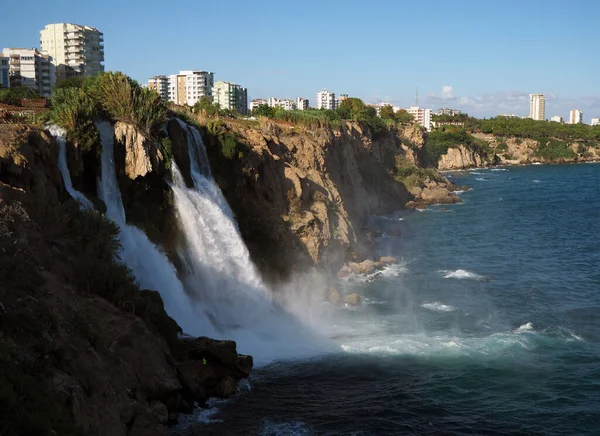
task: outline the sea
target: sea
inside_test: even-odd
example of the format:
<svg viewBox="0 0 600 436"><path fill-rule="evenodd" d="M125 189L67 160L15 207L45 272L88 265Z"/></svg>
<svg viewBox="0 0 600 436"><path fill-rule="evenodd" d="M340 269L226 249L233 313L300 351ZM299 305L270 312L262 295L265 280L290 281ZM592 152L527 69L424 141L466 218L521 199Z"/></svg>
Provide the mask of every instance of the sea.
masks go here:
<svg viewBox="0 0 600 436"><path fill-rule="evenodd" d="M274 361L257 367L232 400L210 400L208 406L187 418L175 432L187 435L473 435L600 435L600 164L571 164L492 168L450 173L446 175L459 186L462 203L372 217L367 226L378 235L378 255L394 256L398 261L377 273L340 279L336 285L341 293L358 293L363 297L360 307L338 307L322 302L320 318L311 310L309 325L332 345L326 352Z"/></svg>

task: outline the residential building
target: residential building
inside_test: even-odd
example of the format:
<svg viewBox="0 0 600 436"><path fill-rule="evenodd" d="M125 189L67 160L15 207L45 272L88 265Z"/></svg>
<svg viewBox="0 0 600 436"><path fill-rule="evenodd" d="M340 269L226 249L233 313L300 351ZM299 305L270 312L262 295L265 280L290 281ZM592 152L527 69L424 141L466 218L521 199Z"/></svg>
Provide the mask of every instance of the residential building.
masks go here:
<svg viewBox="0 0 600 436"><path fill-rule="evenodd" d="M583 112L580 110L575 109L570 111L570 124L578 124L583 122Z"/></svg>
<svg viewBox="0 0 600 436"><path fill-rule="evenodd" d="M41 51L51 56L56 70L56 80L61 80L69 77L80 76L92 76L104 71L104 52L103 33L92 27L67 23L47 24L44 29L40 31L40 43Z"/></svg>
<svg viewBox="0 0 600 436"><path fill-rule="evenodd" d="M301 97L298 97L296 100L296 106L298 110L307 110L309 107L309 100Z"/></svg>
<svg viewBox="0 0 600 436"><path fill-rule="evenodd" d="M166 76L154 76L157 77L166 77L166 99L179 105L188 105L192 106L199 101L201 97L206 96L212 100L212 91L214 84L214 73L200 70L190 70L188 71L181 71L177 74ZM149 88L150 82L154 77L149 80Z"/></svg>
<svg viewBox="0 0 600 436"><path fill-rule="evenodd" d="M432 127L431 120L432 109L424 109L417 106L413 106L405 110L412 115L416 123L422 125L428 131L430 131Z"/></svg>
<svg viewBox="0 0 600 436"><path fill-rule="evenodd" d="M541 94L530 94L530 111L529 118L536 120L545 120L545 96Z"/></svg>
<svg viewBox="0 0 600 436"><path fill-rule="evenodd" d="M519 118L519 116L513 113L503 113L505 114L501 114L497 115L500 117L511 118ZM524 118L529 118L527 117L526 117Z"/></svg>
<svg viewBox="0 0 600 436"><path fill-rule="evenodd" d="M285 110L295 110L296 108L296 104L293 100L289 99L279 99L274 97L270 97L268 101L268 105L271 107L276 108L281 108Z"/></svg>
<svg viewBox="0 0 600 436"><path fill-rule="evenodd" d="M154 76L149 79L148 84L148 88L155 91L165 100L169 100L169 77L162 75L157 75L159 76Z"/></svg>
<svg viewBox="0 0 600 436"><path fill-rule="evenodd" d="M4 88L8 88L10 86L9 77L9 57L4 56L3 53L0 53L0 87Z"/></svg>
<svg viewBox="0 0 600 436"><path fill-rule="evenodd" d="M4 48L3 53L4 57L8 58L9 70L9 87L25 86L34 89L41 97L50 97L55 83L55 70L50 56L40 53L36 48Z"/></svg>
<svg viewBox="0 0 600 436"><path fill-rule="evenodd" d="M457 109L445 108L441 108L436 111L435 115L445 115L456 116L461 114L462 113L461 111Z"/></svg>
<svg viewBox="0 0 600 436"><path fill-rule="evenodd" d="M221 109L235 110L239 113L245 115L247 114L248 105L247 100L247 89L242 87L239 85L234 83L222 81L219 81L214 84L212 92L213 96L213 103L218 104Z"/></svg>
<svg viewBox="0 0 600 436"><path fill-rule="evenodd" d="M263 105L268 105L268 100L262 99L253 99L250 103L250 110L254 111L256 109L260 106Z"/></svg>
<svg viewBox="0 0 600 436"><path fill-rule="evenodd" d="M552 122L557 122L562 124L564 121L563 117L559 116L552 116L551 119Z"/></svg>
<svg viewBox="0 0 600 436"><path fill-rule="evenodd" d="M324 90L317 93L317 98L316 109L323 109L336 110L336 105L335 94L326 90Z"/></svg>
<svg viewBox="0 0 600 436"><path fill-rule="evenodd" d="M600 126L600 118L592 118L591 121L591 125L594 126Z"/></svg>

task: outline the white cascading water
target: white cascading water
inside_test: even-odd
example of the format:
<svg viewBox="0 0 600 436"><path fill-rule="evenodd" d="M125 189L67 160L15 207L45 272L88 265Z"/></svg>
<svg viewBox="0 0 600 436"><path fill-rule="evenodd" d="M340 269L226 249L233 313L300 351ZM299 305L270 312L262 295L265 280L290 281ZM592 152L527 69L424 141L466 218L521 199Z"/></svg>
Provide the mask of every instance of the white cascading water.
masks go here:
<svg viewBox="0 0 600 436"><path fill-rule="evenodd" d="M199 316L199 312L184 289L173 266L169 261L166 255L157 248L139 228L126 223L126 218L121 195L117 181L114 158L114 131L112 125L107 122L97 122L96 125L100 133L102 145L101 168L102 176L98 183L98 195L105 203L107 208L106 217L114 221L120 228L120 240L122 247L120 255L122 260L133 272L141 287L159 291L163 300L167 313L176 320L185 333L192 335L206 335L210 336L216 334L206 316Z"/></svg>
<svg viewBox="0 0 600 436"><path fill-rule="evenodd" d="M84 194L74 188L72 182L68 168L66 153L66 135L64 129L52 124L48 129L52 136L55 138L59 145L59 151L58 166L66 189L73 199L74 199L85 209L94 209L93 204L86 198Z"/></svg>
<svg viewBox="0 0 600 436"><path fill-rule="evenodd" d="M310 355L323 348L323 344L295 318L274 301L251 260L227 202L212 177L202 138L195 128L182 123L188 133L188 147L191 164L190 168L194 185L193 190L187 187L176 165L172 165L173 187L177 212L186 243L180 254L187 268L184 284L192 299L201 301L204 309L222 337L237 340L239 352L252 354L260 364L279 358L286 358Z"/></svg>

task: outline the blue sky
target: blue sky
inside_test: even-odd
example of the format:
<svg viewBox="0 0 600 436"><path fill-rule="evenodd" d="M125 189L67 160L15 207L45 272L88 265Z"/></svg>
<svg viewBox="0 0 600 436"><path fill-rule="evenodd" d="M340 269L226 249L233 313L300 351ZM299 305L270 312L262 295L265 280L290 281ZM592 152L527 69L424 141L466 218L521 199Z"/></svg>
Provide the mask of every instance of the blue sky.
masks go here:
<svg viewBox="0 0 600 436"><path fill-rule="evenodd" d="M583 109L586 123L592 117L600 117L600 58L598 54L600 1L574 0L450 0L408 1L398 0L206 1L122 1L23 0L6 2L1 8L0 47L39 47L39 30L49 23L68 22L93 26L104 32L106 69L123 71L143 83L153 74L169 74L188 69L213 70L216 79L236 82L248 88L249 98L274 96L291 98L302 96L314 101L316 92L325 89L362 98L368 102L388 101L401 106L413 105L418 85L421 107L456 107L476 116L490 116L506 112L527 115L529 93L544 93L547 98L546 116L559 115L567 118L569 109Z"/></svg>

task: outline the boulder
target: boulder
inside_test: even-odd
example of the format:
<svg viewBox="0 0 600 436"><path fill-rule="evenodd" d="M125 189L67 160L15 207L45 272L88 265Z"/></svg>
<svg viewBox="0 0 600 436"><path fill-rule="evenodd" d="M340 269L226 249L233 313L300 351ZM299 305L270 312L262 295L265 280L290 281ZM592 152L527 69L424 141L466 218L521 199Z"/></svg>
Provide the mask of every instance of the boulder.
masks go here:
<svg viewBox="0 0 600 436"><path fill-rule="evenodd" d="M335 305L339 304L341 300L341 296L339 292L333 287L329 287L327 291L327 301Z"/></svg>
<svg viewBox="0 0 600 436"><path fill-rule="evenodd" d="M397 262L397 258L390 256L383 256L379 258L379 263L384 264L393 264Z"/></svg>
<svg viewBox="0 0 600 436"><path fill-rule="evenodd" d="M360 305L361 301L361 296L357 293L352 293L344 296L343 299L344 303L349 306L356 306Z"/></svg>
<svg viewBox="0 0 600 436"><path fill-rule="evenodd" d="M237 382L233 377L229 376L221 379L218 384L215 391L215 395L220 398L227 398L232 396L236 393L237 389Z"/></svg>

